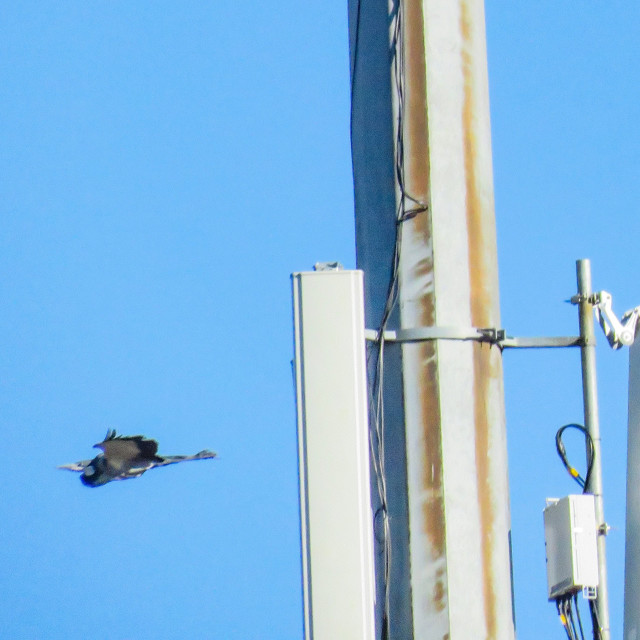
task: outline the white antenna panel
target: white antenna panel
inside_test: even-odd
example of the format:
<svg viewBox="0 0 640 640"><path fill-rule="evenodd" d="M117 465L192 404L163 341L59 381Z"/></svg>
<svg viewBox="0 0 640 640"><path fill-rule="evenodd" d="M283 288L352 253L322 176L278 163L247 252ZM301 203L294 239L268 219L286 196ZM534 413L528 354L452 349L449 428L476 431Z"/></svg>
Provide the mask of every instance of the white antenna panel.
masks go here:
<svg viewBox="0 0 640 640"><path fill-rule="evenodd" d="M305 640L374 640L374 602L373 523L370 494L367 395L362 272L336 269L293 274L295 361L299 464Z"/></svg>

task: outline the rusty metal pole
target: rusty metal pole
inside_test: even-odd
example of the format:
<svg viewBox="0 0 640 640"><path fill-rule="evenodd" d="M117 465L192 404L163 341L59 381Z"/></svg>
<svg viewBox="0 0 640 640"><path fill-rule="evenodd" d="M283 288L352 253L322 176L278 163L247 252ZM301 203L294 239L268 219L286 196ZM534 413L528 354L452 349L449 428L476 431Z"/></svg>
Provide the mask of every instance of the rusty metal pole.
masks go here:
<svg viewBox="0 0 640 640"><path fill-rule="evenodd" d="M397 0L392 2L390 34L387 3L379 0L349 0L352 85L352 140L356 205L357 266L365 271L367 327L380 329L386 302L394 301L393 312L387 315L385 328L448 327L500 328L484 14L483 0ZM385 574L378 572L378 607L388 606L378 623L391 640L491 638L509 640L514 638L510 557L510 526L501 349L487 344L442 339L384 347L384 466L387 476L385 501L390 518L391 557L388 594L379 585ZM379 546L384 536L377 532Z"/></svg>

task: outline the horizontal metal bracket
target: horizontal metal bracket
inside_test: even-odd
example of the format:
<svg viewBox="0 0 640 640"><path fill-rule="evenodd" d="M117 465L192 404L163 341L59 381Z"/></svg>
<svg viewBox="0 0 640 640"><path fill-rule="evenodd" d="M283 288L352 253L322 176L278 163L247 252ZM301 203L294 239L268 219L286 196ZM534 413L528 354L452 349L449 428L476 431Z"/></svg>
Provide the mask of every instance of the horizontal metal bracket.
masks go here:
<svg viewBox="0 0 640 640"><path fill-rule="evenodd" d="M508 337L499 344L503 348L554 348L579 347L583 345L582 337L578 336L559 336L555 337L551 336L549 337Z"/></svg>
<svg viewBox="0 0 640 640"><path fill-rule="evenodd" d="M393 330L385 330L382 334L384 341L391 342L418 342L422 341L443 339L452 340L473 340L494 343L505 338L504 330L471 328L459 327L446 327L430 326ZM378 341L380 337L380 332L376 330L365 330L365 338L372 341Z"/></svg>
<svg viewBox="0 0 640 640"><path fill-rule="evenodd" d="M501 348L551 348L581 346L583 342L579 336L541 337L508 337L504 329L465 327L445 327L432 326L393 330L386 330L381 333L377 330L365 329L365 339L376 342L382 338L386 342L408 343L435 340L445 340L476 341L494 344Z"/></svg>

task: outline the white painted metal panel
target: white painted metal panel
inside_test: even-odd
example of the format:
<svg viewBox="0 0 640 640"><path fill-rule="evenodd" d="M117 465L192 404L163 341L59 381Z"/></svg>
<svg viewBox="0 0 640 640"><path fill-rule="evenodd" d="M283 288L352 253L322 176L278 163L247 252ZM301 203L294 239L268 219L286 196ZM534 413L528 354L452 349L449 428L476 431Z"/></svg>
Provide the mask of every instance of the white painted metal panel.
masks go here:
<svg viewBox="0 0 640 640"><path fill-rule="evenodd" d="M338 271L293 273L296 393L298 430L305 639L310 640L374 640L374 570L369 468L369 457L362 271Z"/></svg>

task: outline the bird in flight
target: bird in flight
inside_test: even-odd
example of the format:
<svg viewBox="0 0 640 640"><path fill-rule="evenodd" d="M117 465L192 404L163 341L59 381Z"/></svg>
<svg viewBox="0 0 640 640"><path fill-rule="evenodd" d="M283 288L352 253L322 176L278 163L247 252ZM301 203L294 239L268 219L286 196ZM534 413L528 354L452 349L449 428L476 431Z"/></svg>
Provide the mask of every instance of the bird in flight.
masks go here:
<svg viewBox="0 0 640 640"><path fill-rule="evenodd" d="M110 429L102 442L93 446L103 451L91 460L84 460L74 463L61 465L57 468L64 469L83 473L80 478L83 484L90 487L98 487L114 480L124 480L139 477L148 470L154 468L191 460L212 459L216 457L216 453L209 450L204 450L194 455L161 456L157 455L158 445L157 441L140 435L130 436L118 436L115 430Z"/></svg>

